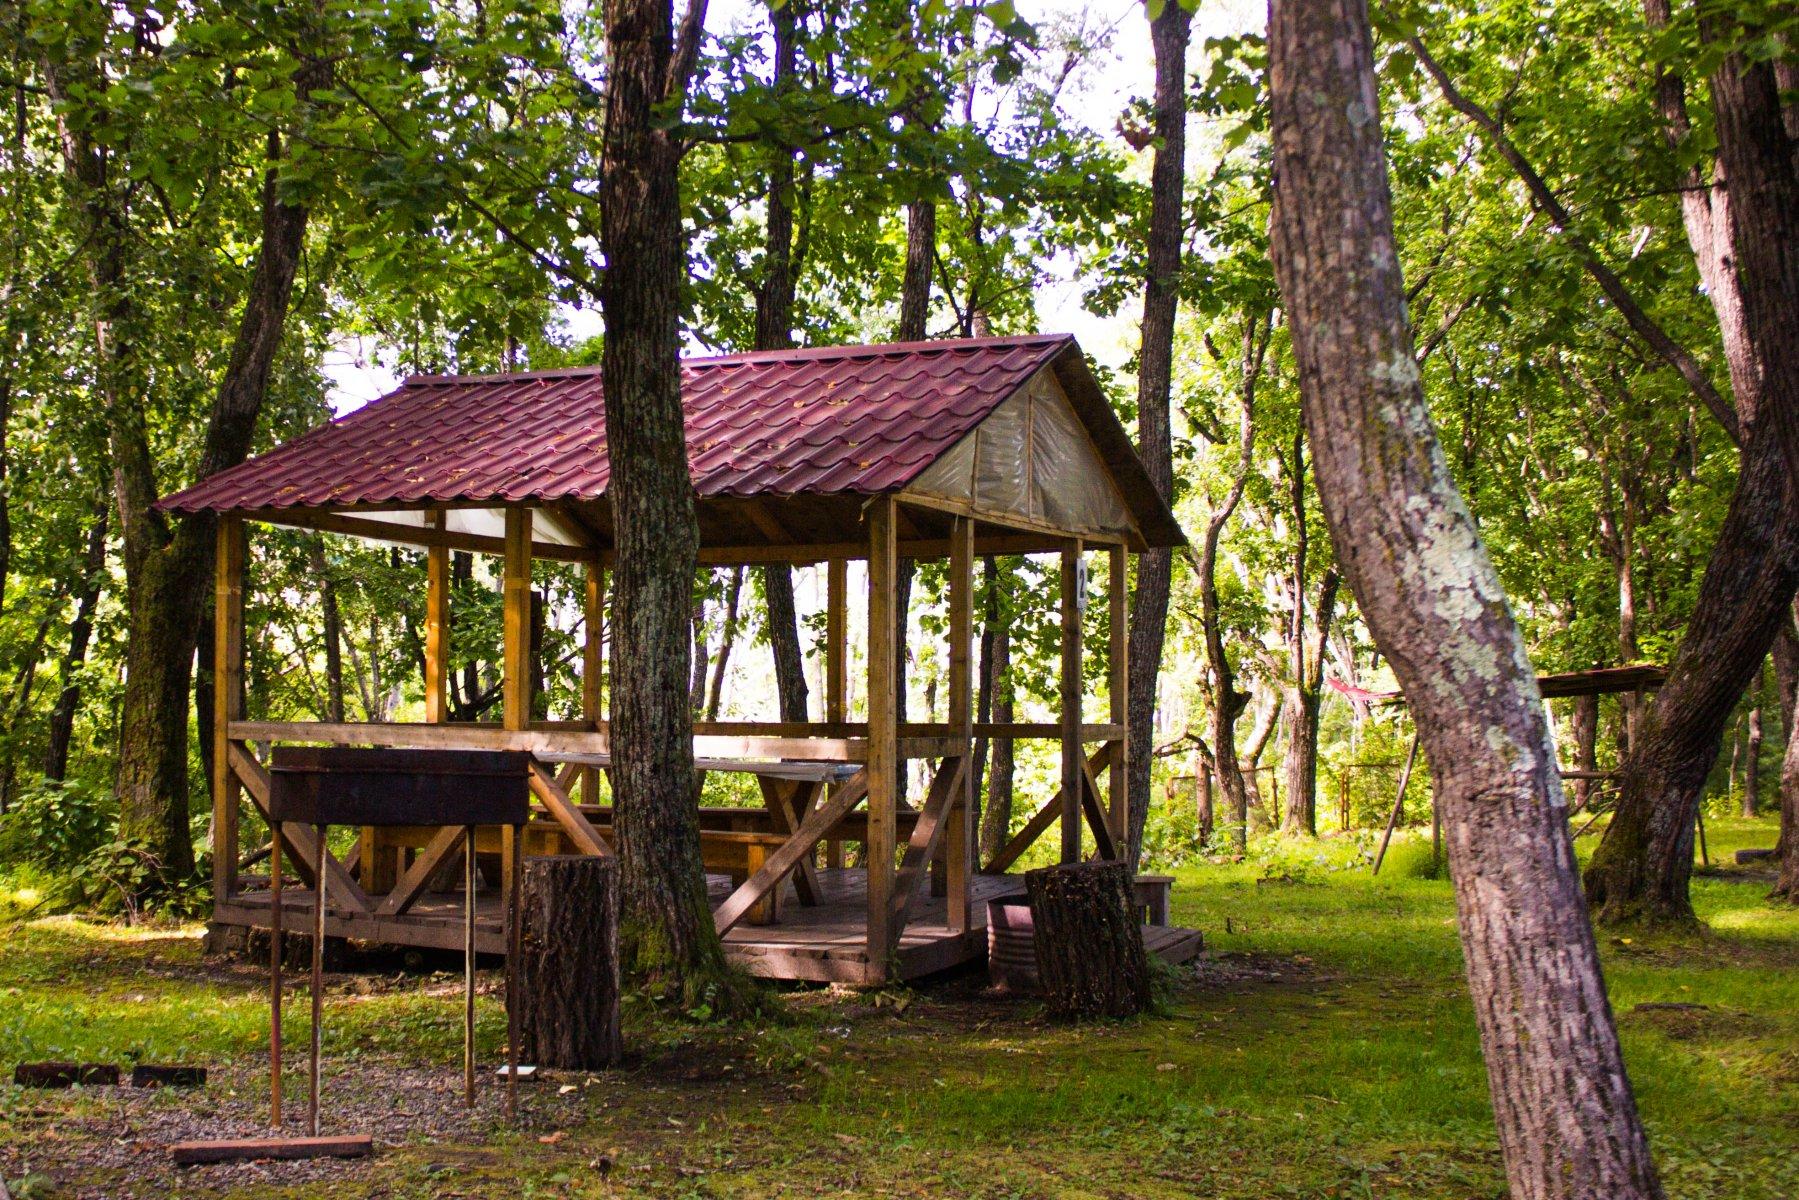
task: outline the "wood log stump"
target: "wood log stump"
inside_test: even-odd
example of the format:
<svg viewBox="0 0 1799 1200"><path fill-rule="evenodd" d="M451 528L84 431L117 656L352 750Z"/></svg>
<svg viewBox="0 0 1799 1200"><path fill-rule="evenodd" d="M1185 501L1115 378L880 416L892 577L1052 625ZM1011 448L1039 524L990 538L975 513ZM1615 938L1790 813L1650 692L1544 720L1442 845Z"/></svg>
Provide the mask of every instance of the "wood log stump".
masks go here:
<svg viewBox="0 0 1799 1200"><path fill-rule="evenodd" d="M1126 863L1086 862L1026 871L1025 878L1034 925L1034 946L1042 992L1051 1015L1066 1019L1133 1016L1147 1009L1151 998L1149 966L1134 902L1132 875Z"/></svg>
<svg viewBox="0 0 1799 1200"><path fill-rule="evenodd" d="M520 962L516 964L521 1062L555 1068L591 1070L614 1065L622 1058L615 860L582 855L525 858L521 882Z"/></svg>

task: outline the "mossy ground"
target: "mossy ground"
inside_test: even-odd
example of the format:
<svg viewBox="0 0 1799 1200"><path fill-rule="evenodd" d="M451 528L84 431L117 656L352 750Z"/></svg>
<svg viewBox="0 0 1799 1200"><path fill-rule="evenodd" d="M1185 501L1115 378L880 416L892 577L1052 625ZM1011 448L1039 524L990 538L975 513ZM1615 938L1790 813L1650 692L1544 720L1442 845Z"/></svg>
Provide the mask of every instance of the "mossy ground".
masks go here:
<svg viewBox="0 0 1799 1200"><path fill-rule="evenodd" d="M395 1143L367 1165L286 1181L277 1171L252 1185L198 1168L156 1194L363 1197L898 1195L996 1197L1498 1197L1505 1191L1462 972L1447 882L1304 863L1291 853L1268 879L1260 863L1182 869L1174 898L1174 920L1206 930L1212 959L1197 979L1181 983L1164 1015L1120 1025L1060 1028L966 980L873 996L810 990L784 994L787 1019L756 1026L699 1026L635 1014L627 1029L634 1060L622 1070L543 1083L524 1132L470 1118L429 1144L400 1123L371 1131ZM1727 869L1701 875L1693 891L1708 934L1681 938L1600 938L1628 1061L1671 1196L1746 1199L1799 1196L1799 910L1766 903L1767 878ZM28 1058L195 1060L214 1064L250 1114L263 1102L255 1079L266 1028L257 969L200 958L197 930L138 930L59 919L18 926L0 938L0 1067ZM452 1082L459 1040L456 979L395 973L334 980L327 1049L344 1097L357 1075L438 1065ZM85 1184L58 1171L66 1139L92 1135L95 1094L26 1092L0 1085L0 1171L46 1171L43 1187L77 1195ZM1713 823L1712 855L1773 842L1771 822ZM482 1000L482 1040L491 1053L503 1036L499 1005ZM139 1187L123 1172L85 1185L128 1195ZM303 1046L303 1011L289 1032Z"/></svg>

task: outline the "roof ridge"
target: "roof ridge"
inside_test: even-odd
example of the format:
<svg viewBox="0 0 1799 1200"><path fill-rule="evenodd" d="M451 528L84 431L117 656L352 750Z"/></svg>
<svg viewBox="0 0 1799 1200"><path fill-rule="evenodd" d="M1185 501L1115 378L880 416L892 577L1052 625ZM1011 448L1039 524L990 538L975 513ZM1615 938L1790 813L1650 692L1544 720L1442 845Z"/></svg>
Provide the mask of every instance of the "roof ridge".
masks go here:
<svg viewBox="0 0 1799 1200"><path fill-rule="evenodd" d="M940 339L887 343L855 344L682 356L681 367L711 368L761 363L885 357L897 354L924 354L1008 347L1047 346L1075 341L1070 333L1052 333ZM400 386L424 386L515 383L522 381L589 378L600 375L603 368L597 364L524 371L466 375L456 374L420 374L404 377Z"/></svg>

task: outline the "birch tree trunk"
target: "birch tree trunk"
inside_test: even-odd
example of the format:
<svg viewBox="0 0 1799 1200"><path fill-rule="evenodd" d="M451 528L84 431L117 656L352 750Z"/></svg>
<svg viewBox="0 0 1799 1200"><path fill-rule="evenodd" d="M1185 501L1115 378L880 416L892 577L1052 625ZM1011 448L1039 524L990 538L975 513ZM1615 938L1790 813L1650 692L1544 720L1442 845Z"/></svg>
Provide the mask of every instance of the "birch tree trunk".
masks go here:
<svg viewBox="0 0 1799 1200"><path fill-rule="evenodd" d="M1320 495L1341 568L1417 719L1443 814L1467 974L1512 1196L1518 1199L1659 1197L1661 1192L1624 1068L1593 937L1584 912L1550 732L1529 661L1497 576L1448 470L1420 386L1393 228L1367 9L1364 0L1272 0L1269 32L1275 195L1271 253L1289 315Z"/></svg>

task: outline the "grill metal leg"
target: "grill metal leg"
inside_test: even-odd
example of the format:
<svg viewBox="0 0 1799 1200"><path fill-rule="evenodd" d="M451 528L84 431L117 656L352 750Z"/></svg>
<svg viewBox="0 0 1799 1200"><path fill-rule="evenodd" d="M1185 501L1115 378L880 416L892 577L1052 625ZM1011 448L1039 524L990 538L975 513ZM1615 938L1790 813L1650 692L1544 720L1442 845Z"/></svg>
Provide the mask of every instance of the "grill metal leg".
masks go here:
<svg viewBox="0 0 1799 1200"><path fill-rule="evenodd" d="M467 826L464 830L465 843L464 916L465 961L464 1050L465 1104L471 1108L475 1102L475 978L476 882L475 827Z"/></svg>
<svg viewBox="0 0 1799 1200"><path fill-rule="evenodd" d="M314 869L314 898L312 932L310 1062L309 1069L308 1129L310 1136L317 1137L319 1128L322 1030L322 956L327 895L325 864L327 853L327 826L314 826L317 842Z"/></svg>
<svg viewBox="0 0 1799 1200"><path fill-rule="evenodd" d="M270 1125L276 1129L282 1125L282 947L283 935L282 880L282 857L279 829L271 824L270 886L271 902L270 1000Z"/></svg>

